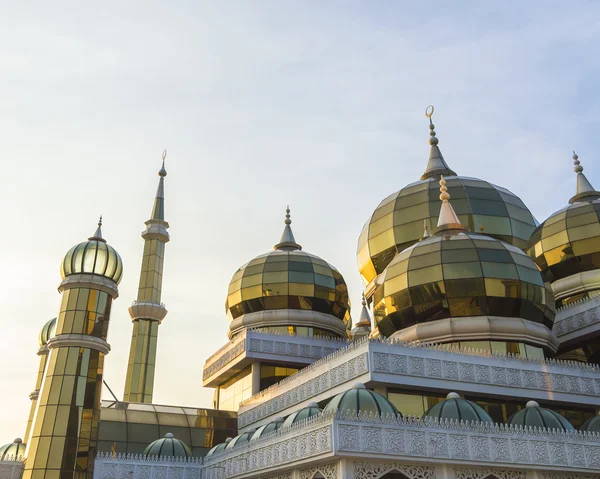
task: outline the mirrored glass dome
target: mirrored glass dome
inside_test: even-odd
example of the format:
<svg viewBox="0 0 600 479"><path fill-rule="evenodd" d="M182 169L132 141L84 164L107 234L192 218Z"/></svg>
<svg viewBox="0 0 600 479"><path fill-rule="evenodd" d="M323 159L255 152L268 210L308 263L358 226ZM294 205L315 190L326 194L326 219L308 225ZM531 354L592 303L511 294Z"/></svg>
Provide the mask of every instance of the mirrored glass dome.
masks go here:
<svg viewBox="0 0 600 479"><path fill-rule="evenodd" d="M358 241L357 253L359 270L366 285L386 268L396 254L418 241L423 236L424 222L426 222L430 231L435 231L440 210L439 193L439 174L408 185L384 199L375 210L363 228ZM459 176L445 177L454 208L465 228L473 232L482 232L486 235L502 240L523 250L527 248L528 240L538 223L523 202L509 190L479 179Z"/></svg>
<svg viewBox="0 0 600 479"><path fill-rule="evenodd" d="M485 410L477 404L462 398L456 393L449 393L446 399L436 404L423 414L424 416L436 418L440 420L450 419L459 421L463 420L471 422L483 422L492 424L493 420Z"/></svg>
<svg viewBox="0 0 600 479"><path fill-rule="evenodd" d="M150 456L165 457L192 457L192 452L188 445L178 439L171 433L167 433L164 438L156 440L147 446L143 454L146 457Z"/></svg>
<svg viewBox="0 0 600 479"><path fill-rule="evenodd" d="M45 346L49 339L55 336L57 318L54 318L45 323L45 324L41 330L38 337L39 347Z"/></svg>
<svg viewBox="0 0 600 479"><path fill-rule="evenodd" d="M487 236L456 230L430 237L405 250L394 258L381 277L374 293L374 313L380 333L385 336L416 324L447 318L481 316L493 316L519 318L543 324L551 331L554 319L554 300L551 292L546 289L540 273L532 260L517 247Z"/></svg>
<svg viewBox="0 0 600 479"><path fill-rule="evenodd" d="M338 410L342 412L369 413L373 413L379 415L386 414L390 414L394 416L399 416L400 414L396 408L387 398L376 392L369 390L361 383L357 383L349 390L336 395L327 405L324 410L332 412Z"/></svg>
<svg viewBox="0 0 600 479"><path fill-rule="evenodd" d="M301 250L288 251L278 249L259 256L238 269L231 279L225 308L231 320L249 313L267 310L288 309L311 310L331 315L343 321L347 319L350 306L347 287L343 277L336 268L320 258Z"/></svg>
<svg viewBox="0 0 600 479"><path fill-rule="evenodd" d="M553 410L542 407L535 401L529 401L524 409L522 409L511 416L508 420L508 425L518 425L526 427L533 427L551 429L561 429L567 431L575 430L574 426L565 418Z"/></svg>

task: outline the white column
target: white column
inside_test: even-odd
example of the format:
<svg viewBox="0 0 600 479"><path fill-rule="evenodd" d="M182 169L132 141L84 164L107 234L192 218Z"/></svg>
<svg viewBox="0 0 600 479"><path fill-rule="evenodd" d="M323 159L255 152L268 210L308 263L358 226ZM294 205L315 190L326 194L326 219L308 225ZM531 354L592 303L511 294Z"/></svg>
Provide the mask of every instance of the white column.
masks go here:
<svg viewBox="0 0 600 479"><path fill-rule="evenodd" d="M259 362L255 362L251 364L252 384L252 395L254 395L260 392L260 364Z"/></svg>

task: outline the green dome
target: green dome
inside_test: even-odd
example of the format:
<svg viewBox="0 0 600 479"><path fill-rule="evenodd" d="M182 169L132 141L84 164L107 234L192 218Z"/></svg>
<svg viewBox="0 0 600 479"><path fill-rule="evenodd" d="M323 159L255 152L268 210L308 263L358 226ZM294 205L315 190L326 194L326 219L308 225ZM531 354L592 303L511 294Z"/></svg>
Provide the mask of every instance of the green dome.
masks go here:
<svg viewBox="0 0 600 479"><path fill-rule="evenodd" d="M45 346L49 339L55 336L57 318L53 318L46 323L41 330L38 337L39 347Z"/></svg>
<svg viewBox="0 0 600 479"><path fill-rule="evenodd" d="M18 459L22 459L24 457L26 446L20 438L16 438L13 442L0 447L0 460Z"/></svg>
<svg viewBox="0 0 600 479"><path fill-rule="evenodd" d="M538 403L534 401L529 401L525 408L513 414L508 420L508 425L518 425L526 427L542 427L548 429L561 429L567 431L571 431L575 429L568 420L556 412L546 408L540 407Z"/></svg>
<svg viewBox="0 0 600 479"><path fill-rule="evenodd" d="M391 414L395 416L402 416L395 407L387 398L376 392L366 389L363 384L357 383L349 390L336 395L327 405L324 410L332 412L336 410L343 412L350 411L373 413L380 415L385 414Z"/></svg>
<svg viewBox="0 0 600 479"><path fill-rule="evenodd" d="M226 304L226 309L231 320L252 312L267 310L290 309L312 310L331 315L343 321L350 309L347 285L342 276L335 267L316 256L300 250L287 251L278 249L259 256L237 270L230 282Z"/></svg>
<svg viewBox="0 0 600 479"><path fill-rule="evenodd" d="M423 235L424 220L432 232L435 228L440 210L438 174L421 181L414 182L384 199L375 210L363 228L358 241L357 254L359 270L365 284L370 283L376 276L384 271L394 256L419 240ZM527 248L528 240L538 223L525 205L518 197L508 190L479 179L457 176L445 176L453 206L462 224L471 231L483 231L488 235L506 242L523 250Z"/></svg>
<svg viewBox="0 0 600 479"><path fill-rule="evenodd" d="M221 443L218 444L208 451L206 457L208 457L221 452L225 449L230 441L232 441L232 438L228 437L229 438L226 438L225 442Z"/></svg>
<svg viewBox="0 0 600 479"><path fill-rule="evenodd" d="M446 399L433 406L423 415L441 420L449 419L458 420L472 421L488 423L493 423L492 419L486 411L477 404L465 399L460 398L458 394L454 393L449 393Z"/></svg>
<svg viewBox="0 0 600 479"><path fill-rule="evenodd" d="M285 420L281 417L277 417L272 421L262 426L260 426L252 436L250 442L257 440L262 437L264 437L273 432L277 431L282 425Z"/></svg>
<svg viewBox="0 0 600 479"><path fill-rule="evenodd" d="M256 431L256 429L249 429L249 430L235 437L230 441L227 444L225 449L229 449L241 444L248 443L251 439Z"/></svg>
<svg viewBox="0 0 600 479"><path fill-rule="evenodd" d="M600 435L600 416L596 416L594 417L589 419L584 422L580 429L582 431L592 432L599 433Z"/></svg>
<svg viewBox="0 0 600 479"><path fill-rule="evenodd" d="M320 414L322 411L315 402L311 402L305 407L293 413L287 417L281 426L281 428L285 428L302 421L312 416Z"/></svg>
<svg viewBox="0 0 600 479"><path fill-rule="evenodd" d="M387 337L396 332L417 324L448 318L486 316L520 318L544 325L544 331L551 331L554 319L554 299L552 293L546 289L540 273L533 260L517 247L488 236L457 230L451 230L429 237L405 250L394 258L381 276L374 293L374 314L380 333Z"/></svg>
<svg viewBox="0 0 600 479"><path fill-rule="evenodd" d="M63 279L74 274L92 274L102 276L114 281L118 284L122 278L123 268L121 257L114 248L106 243L101 234L101 221L94 235L87 240L71 248L67 253L61 265L61 275Z"/></svg>
<svg viewBox="0 0 600 479"><path fill-rule="evenodd" d="M176 439L172 433L167 433L164 438L159 439L153 442L145 448L143 455L146 457L150 456L167 457L192 457L192 453L188 445L183 442L183 441Z"/></svg>

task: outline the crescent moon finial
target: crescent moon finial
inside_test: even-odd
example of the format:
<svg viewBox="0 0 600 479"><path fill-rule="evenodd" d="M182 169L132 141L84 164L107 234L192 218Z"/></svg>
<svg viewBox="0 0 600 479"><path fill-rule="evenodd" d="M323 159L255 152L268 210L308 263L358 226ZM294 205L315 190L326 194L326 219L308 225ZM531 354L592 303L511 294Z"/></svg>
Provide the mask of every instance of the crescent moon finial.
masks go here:
<svg viewBox="0 0 600 479"><path fill-rule="evenodd" d="M431 118L434 112L434 107L433 105L429 105L426 109L425 116L431 120Z"/></svg>

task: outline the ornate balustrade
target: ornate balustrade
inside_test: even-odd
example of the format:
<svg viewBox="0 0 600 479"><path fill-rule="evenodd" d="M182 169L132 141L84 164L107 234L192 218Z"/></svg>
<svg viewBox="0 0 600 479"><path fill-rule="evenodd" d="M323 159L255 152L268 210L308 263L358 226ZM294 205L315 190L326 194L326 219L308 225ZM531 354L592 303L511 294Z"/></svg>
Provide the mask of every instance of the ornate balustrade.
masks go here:
<svg viewBox="0 0 600 479"><path fill-rule="evenodd" d="M20 479L22 475L24 467L23 456L9 456L0 461L0 479Z"/></svg>
<svg viewBox="0 0 600 479"><path fill-rule="evenodd" d="M151 456L146 458L141 455L133 454L121 454L113 455L109 453L99 453L95 460L94 479L202 479L202 458L156 457Z"/></svg>

